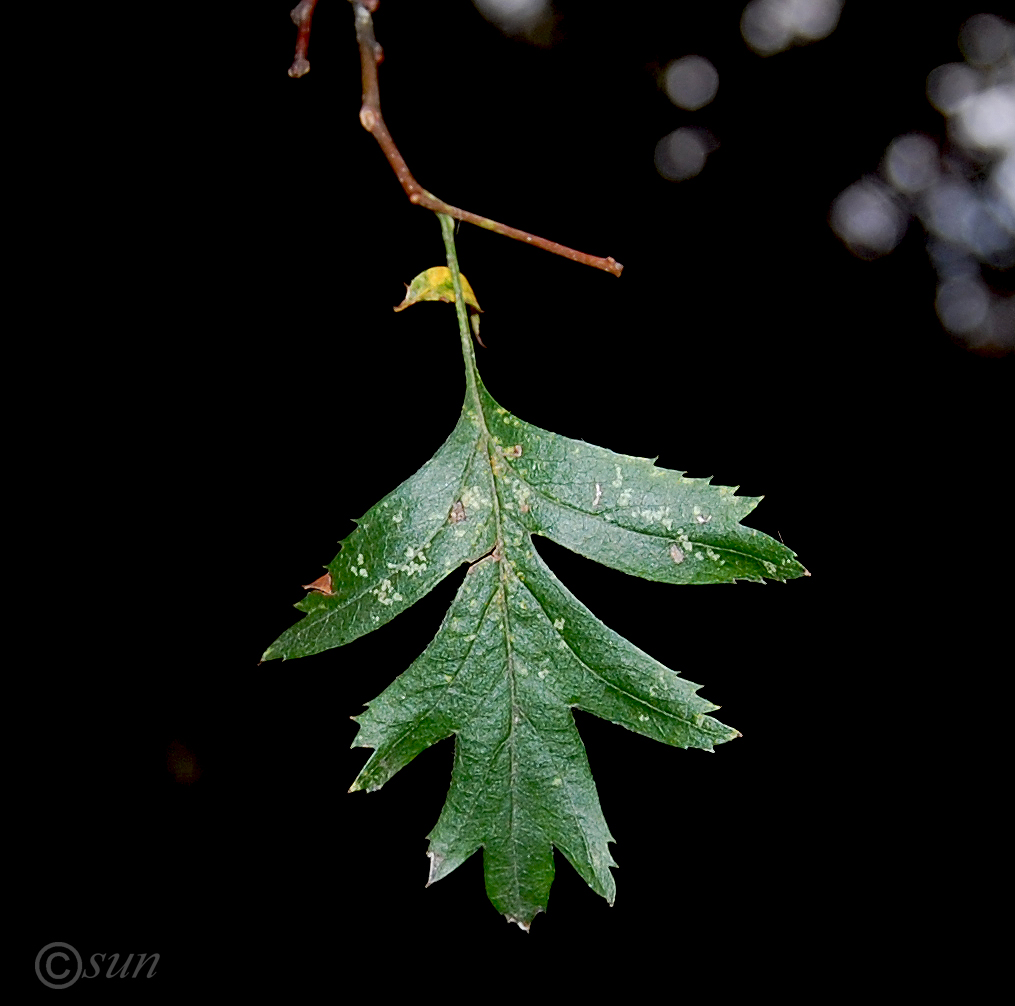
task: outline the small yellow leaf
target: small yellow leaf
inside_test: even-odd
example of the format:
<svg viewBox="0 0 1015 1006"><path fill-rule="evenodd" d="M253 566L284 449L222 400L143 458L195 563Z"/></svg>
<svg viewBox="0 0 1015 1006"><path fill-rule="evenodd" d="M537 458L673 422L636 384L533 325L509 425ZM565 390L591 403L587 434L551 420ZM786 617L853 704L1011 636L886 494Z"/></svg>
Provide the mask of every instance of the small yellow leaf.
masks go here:
<svg viewBox="0 0 1015 1006"><path fill-rule="evenodd" d="M398 312L419 301L440 301L454 303L455 297L450 269L446 265L428 269L418 275L407 288L406 298L394 310ZM464 298L467 305L481 312L480 308L468 280L462 274L461 279Z"/></svg>
<svg viewBox="0 0 1015 1006"><path fill-rule="evenodd" d="M397 306L393 308L396 313L420 301L438 301L454 303L455 297L450 269L445 266L429 268L416 276L408 286L405 299ZM471 318L472 326L477 339L482 343L479 339L479 319L475 312L483 313L471 287L464 274L460 276L465 303L472 311Z"/></svg>

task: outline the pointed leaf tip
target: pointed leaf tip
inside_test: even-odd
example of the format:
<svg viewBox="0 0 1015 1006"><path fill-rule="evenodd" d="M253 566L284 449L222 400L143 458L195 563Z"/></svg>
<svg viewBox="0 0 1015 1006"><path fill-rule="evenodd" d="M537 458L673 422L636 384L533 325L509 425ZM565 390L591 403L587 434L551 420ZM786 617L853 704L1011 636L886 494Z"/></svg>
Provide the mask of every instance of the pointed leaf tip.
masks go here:
<svg viewBox="0 0 1015 1006"><path fill-rule="evenodd" d="M433 883L440 879L438 875L439 867L445 858L433 851L428 851L426 854L430 860L428 876L425 886L428 888Z"/></svg>

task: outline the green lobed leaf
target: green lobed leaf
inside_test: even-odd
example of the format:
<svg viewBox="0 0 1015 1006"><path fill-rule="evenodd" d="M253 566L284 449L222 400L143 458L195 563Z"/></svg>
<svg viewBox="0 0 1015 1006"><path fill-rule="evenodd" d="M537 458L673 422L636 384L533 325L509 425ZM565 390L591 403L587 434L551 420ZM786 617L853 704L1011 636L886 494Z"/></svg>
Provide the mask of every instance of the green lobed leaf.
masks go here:
<svg viewBox="0 0 1015 1006"><path fill-rule="evenodd" d="M389 621L465 561L472 564L438 634L422 655L359 715L355 746L375 749L351 789L376 790L424 749L453 734L457 736L450 794L430 838L431 882L441 879L483 846L488 896L500 912L525 926L547 905L555 845L593 889L613 903L611 839L571 711L574 706L671 746L709 749L739 734L706 714L717 707L696 696L697 688L606 627L558 581L533 548L531 534L542 534L594 560L649 579L695 584L797 577L806 572L786 546L738 523L759 501L655 465L651 460L620 454L541 430L501 409L480 383L481 413L467 404L454 431L432 460L362 517L330 566L333 595L312 592L298 607L307 615L266 650L264 659L302 656L343 644Z"/></svg>
<svg viewBox="0 0 1015 1006"><path fill-rule="evenodd" d="M332 595L314 591L296 606L307 616L275 641L262 659L302 657L347 643L389 621L464 562L474 562L494 547L499 533L510 560L531 534L543 535L592 560L647 579L689 584L792 578L806 574L787 546L739 523L761 498L735 496L734 490L656 466L652 460L624 455L545 431L519 420L497 404L479 381L480 412L466 404L454 431L436 455L414 475L368 511L327 568L332 578Z"/></svg>
<svg viewBox="0 0 1015 1006"><path fill-rule="evenodd" d="M314 590L297 606L306 616L271 645L262 659L299 657L340 646L386 623L464 562L470 567L437 635L419 658L355 718L361 727L353 744L374 750L350 789L376 790L427 747L453 734L457 738L448 800L430 837L430 882L440 880L482 847L488 897L501 913L524 928L546 907L553 875L553 847L557 847L592 888L612 903L615 891L608 843L612 841L571 710L576 707L671 746L707 749L740 735L706 714L718 708L696 695L698 688L606 627L556 579L533 547L532 535L542 535L603 564L648 579L688 585L807 576L791 550L770 537L739 524L759 500L628 456L542 430L514 417L489 395L476 373L462 295L455 303L466 362L467 394L461 417L449 438L429 463L363 515L329 567L331 590ZM442 219L452 279L461 290L449 220Z"/></svg>
<svg viewBox="0 0 1015 1006"><path fill-rule="evenodd" d="M451 787L444 810L430 837L431 883L445 876L483 846L487 893L497 909L514 921L526 924L546 906L553 874L552 845L557 847L593 889L612 904L615 891L607 842L612 842L570 708L577 707L669 745L710 749L738 733L705 714L718 708L695 694L699 686L686 681L605 626L560 583L530 545L487 556L471 567L436 637L423 654L357 718L361 728L354 744L376 749L351 787L374 791L425 748L454 733L457 737ZM509 516L503 524L506 534L524 536L523 526Z"/></svg>

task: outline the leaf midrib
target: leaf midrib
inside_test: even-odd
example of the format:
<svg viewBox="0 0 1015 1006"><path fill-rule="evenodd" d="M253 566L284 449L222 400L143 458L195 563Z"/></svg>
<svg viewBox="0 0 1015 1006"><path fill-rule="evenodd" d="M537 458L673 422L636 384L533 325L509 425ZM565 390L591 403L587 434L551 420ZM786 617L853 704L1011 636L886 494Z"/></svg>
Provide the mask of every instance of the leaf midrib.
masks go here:
<svg viewBox="0 0 1015 1006"><path fill-rule="evenodd" d="M474 381L470 382L482 433L477 443L477 451L485 451L490 470L491 499L495 528L495 551L499 554L498 565L499 591L502 601L502 622L511 701L507 739L510 761L509 793L510 799L510 814L508 833L512 850L511 861L514 879L514 899L516 907L521 905L521 886L519 874L519 858L517 854L516 823L517 810L516 801L518 766L519 760L517 746L515 714L521 712L518 706L513 649L511 643L511 631L506 574L508 561L504 536L499 482L496 472L494 453L496 449L486 422L486 417L478 391L479 380L474 361L467 361L473 368Z"/></svg>

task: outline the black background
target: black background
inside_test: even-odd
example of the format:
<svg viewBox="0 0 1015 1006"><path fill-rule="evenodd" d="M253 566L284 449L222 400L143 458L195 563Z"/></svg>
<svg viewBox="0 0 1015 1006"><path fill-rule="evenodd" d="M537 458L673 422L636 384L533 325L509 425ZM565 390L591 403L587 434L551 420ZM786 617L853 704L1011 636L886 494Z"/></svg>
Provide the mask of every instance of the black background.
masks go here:
<svg viewBox="0 0 1015 1006"><path fill-rule="evenodd" d="M1009 440L1011 360L971 354L942 331L933 310L934 277L916 227L891 257L864 263L846 252L826 223L831 200L876 165L893 135L945 128L923 94L928 71L958 58L957 28L980 8L952 3L929 19L908 5L849 4L829 39L762 60L739 37L740 5L633 5L609 13L563 2L552 48L505 38L467 3L428 5L386 0L376 15L384 117L418 181L449 202L625 264L620 280L462 224L459 257L485 311L479 368L492 395L530 423L766 497L746 523L786 541L813 575L790 583L677 590L603 569L541 539L536 546L565 584L614 630L696 682L744 737L711 753L671 750L577 712L618 860L616 906L608 909L560 856L548 911L523 935L485 901L480 855L428 890L425 848L448 787L452 742L430 749L375 795L345 793L367 753L350 747L356 714L432 639L463 572L376 634L312 659L257 665L262 650L295 619L294 604L362 513L434 454L456 421L464 383L452 309L435 304L394 315L405 281L444 259L437 220L408 202L374 142L359 126L359 65L348 5L320 4L304 79L287 78L295 32L283 3L82 26L96 59L72 59L73 28L57 33L69 54L18 93L48 124L35 134L40 204L32 313L44 375L36 389L39 541L31 561L42 588L29 647L34 668L27 756L25 970L42 944L63 939L90 953L162 953L156 979L81 982L73 994L176 995L204 989L244 996L272 981L345 989L365 975L395 991L418 986L464 996L447 970L461 960L513 968L523 986L542 962L566 979L667 969L697 981L805 983L791 956L818 967L852 947L876 961L893 943L883 904L931 905L908 821L926 820L918 845L941 842L961 772L949 758L988 730L971 726L953 672L978 667L993 610L970 570ZM681 124L706 126L722 144L699 177L678 185L659 178L652 161L656 140ZM680 112L656 86L667 61L694 51L719 69L719 97L697 113ZM203 775L184 787L165 770L172 740L193 751Z"/></svg>

